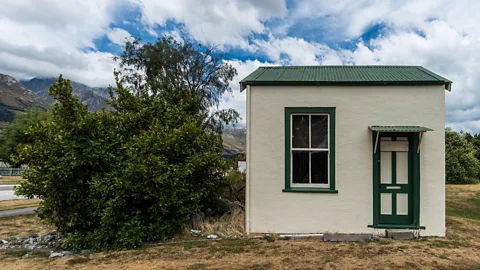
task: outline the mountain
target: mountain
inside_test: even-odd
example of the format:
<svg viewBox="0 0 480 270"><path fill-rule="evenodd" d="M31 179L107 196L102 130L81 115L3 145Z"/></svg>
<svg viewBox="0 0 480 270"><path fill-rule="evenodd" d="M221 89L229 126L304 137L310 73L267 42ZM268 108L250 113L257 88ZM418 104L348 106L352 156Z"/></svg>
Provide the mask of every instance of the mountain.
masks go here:
<svg viewBox="0 0 480 270"><path fill-rule="evenodd" d="M105 101L109 96L108 92L108 88L95 87L91 87L77 82L71 81L72 89L72 94L80 99L81 102L88 105L89 111L94 112L100 111L104 107L108 108L109 106ZM46 101L50 104L54 102L53 97L48 95L48 89L58 80L55 78L34 78L30 80L24 80L20 81L24 86L31 90L40 97Z"/></svg>
<svg viewBox="0 0 480 270"><path fill-rule="evenodd" d="M246 129L238 129L230 128L224 130L222 136L224 148L224 155L228 156L232 156L243 153L243 155L246 151Z"/></svg>
<svg viewBox="0 0 480 270"><path fill-rule="evenodd" d="M34 106L40 107L46 109L49 107L49 104L42 99L33 92L25 87L12 77L8 75L0 74L0 130L4 127L5 123L12 122L16 113L25 111L30 108Z"/></svg>

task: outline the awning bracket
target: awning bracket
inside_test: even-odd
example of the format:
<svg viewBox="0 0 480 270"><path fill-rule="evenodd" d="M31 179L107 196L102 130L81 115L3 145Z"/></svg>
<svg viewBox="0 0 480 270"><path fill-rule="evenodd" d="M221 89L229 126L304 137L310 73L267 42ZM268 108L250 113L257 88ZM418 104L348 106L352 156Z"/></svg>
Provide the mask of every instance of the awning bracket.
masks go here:
<svg viewBox="0 0 480 270"><path fill-rule="evenodd" d="M378 152L377 151L377 148L379 137L380 132L377 132L376 141L375 142L374 153Z"/></svg>
<svg viewBox="0 0 480 270"><path fill-rule="evenodd" d="M418 143L417 153L419 153L421 144L422 142L424 132L420 132L419 145Z"/></svg>

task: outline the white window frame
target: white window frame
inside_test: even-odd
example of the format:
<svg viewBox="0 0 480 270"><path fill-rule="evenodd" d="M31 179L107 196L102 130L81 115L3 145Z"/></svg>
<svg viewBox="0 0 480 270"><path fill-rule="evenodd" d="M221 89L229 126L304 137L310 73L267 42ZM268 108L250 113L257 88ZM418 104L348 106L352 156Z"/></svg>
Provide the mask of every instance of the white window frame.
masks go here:
<svg viewBox="0 0 480 270"><path fill-rule="evenodd" d="M303 187L312 188L312 187L319 188L330 188L330 125L330 113L291 113L290 116L290 179L290 184L292 188L299 188ZM309 148L293 148L293 116L297 115L309 115ZM311 148L311 116L322 115L327 117L327 148ZM309 169L308 173L309 183L307 184L303 183L301 184L293 182L293 151L305 151L309 152ZM311 152L327 152L327 183L311 183Z"/></svg>

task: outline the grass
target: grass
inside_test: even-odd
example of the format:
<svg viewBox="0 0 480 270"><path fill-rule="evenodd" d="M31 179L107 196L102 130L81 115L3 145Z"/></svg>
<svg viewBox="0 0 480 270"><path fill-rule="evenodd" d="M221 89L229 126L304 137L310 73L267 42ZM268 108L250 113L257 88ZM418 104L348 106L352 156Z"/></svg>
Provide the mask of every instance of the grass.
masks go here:
<svg viewBox="0 0 480 270"><path fill-rule="evenodd" d="M10 210L17 209L33 207L37 207L39 204L41 200L39 199L14 199L16 200L12 200L0 201L0 211Z"/></svg>
<svg viewBox="0 0 480 270"><path fill-rule="evenodd" d="M447 187L447 198L448 202L447 207L447 215L450 216L476 220L480 220L480 189L476 189L478 185L467 185L463 186L459 185L451 185Z"/></svg>
<svg viewBox="0 0 480 270"><path fill-rule="evenodd" d="M16 185L21 183L25 180L20 176L2 176L2 178L0 178L0 185Z"/></svg>
<svg viewBox="0 0 480 270"><path fill-rule="evenodd" d="M190 229L194 229L202 231L202 233L207 234L220 234L232 236L240 236L244 235L245 229L245 219L244 212L240 210L236 210L229 214L225 215L215 220L209 220L194 222L190 228L187 228L186 233L189 233Z"/></svg>
<svg viewBox="0 0 480 270"><path fill-rule="evenodd" d="M282 241L268 241L268 239L236 239L196 241L151 247L135 250L119 251L86 255L77 255L56 259L49 259L42 256L20 259L23 251L8 253L0 250L0 265L5 269L116 269L284 269L480 269L480 220L477 214L480 210L479 200L480 185L447 186L447 238L423 238L419 240L397 241L383 238L379 241L358 243L327 243L317 238ZM241 224L226 224L230 221L242 220L241 213L236 213L217 222L212 220L195 225L212 233L221 230L242 233ZM32 215L16 221L5 223L5 219L0 219L0 236L8 228L20 232L38 229L39 221ZM4 224L17 224L24 227L15 229Z"/></svg>
<svg viewBox="0 0 480 270"><path fill-rule="evenodd" d="M31 214L32 215L26 215L10 217L0 218L0 239L10 240L14 237L21 236L28 236L34 234L39 234L46 233L54 231L54 228L45 224L35 215Z"/></svg>

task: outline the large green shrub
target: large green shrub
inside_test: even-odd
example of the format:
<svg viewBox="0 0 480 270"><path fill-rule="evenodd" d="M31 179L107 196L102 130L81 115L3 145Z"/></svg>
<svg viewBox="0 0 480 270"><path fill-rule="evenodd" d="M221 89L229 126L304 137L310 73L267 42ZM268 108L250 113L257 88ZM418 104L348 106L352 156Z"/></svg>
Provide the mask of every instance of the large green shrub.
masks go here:
<svg viewBox="0 0 480 270"><path fill-rule="evenodd" d="M146 78L142 77L143 62L137 65L142 82L120 79L117 72L116 94L111 91L111 110L94 113L89 113L86 106L73 96L69 81L60 77L57 83L50 88L49 93L56 99L51 118L28 131L34 143L23 147L15 160L29 165L29 169L24 177L28 180L20 186L17 193L29 197L38 197L43 200L39 208L39 216L53 224L66 235L66 244L72 248L108 249L137 247L146 241L158 240L182 231L193 214L198 211L208 208L210 203L220 196L226 164L221 158L222 142L218 127L227 119L222 119L222 112L218 113L206 109L207 104L215 104L225 88L216 90L219 82L230 81L233 75L232 68L213 55L204 59L211 66L202 68L202 73L194 77L195 84L187 82L174 84L163 77L166 69L179 65L186 66L184 62L188 60L191 66L181 72L192 72L205 63L200 60L192 62L191 57L195 59L210 52L195 51L192 47L187 47L190 58L178 59L176 63L159 64L149 69L163 69L160 77L153 74ZM187 44L179 44L167 38L158 41L166 50L157 52L167 58L175 50L177 57ZM171 77L180 75L181 71L175 70ZM230 120L235 120L235 114L230 114ZM145 60L146 65L153 62ZM132 54L124 54L128 58Z"/></svg>
<svg viewBox="0 0 480 270"><path fill-rule="evenodd" d="M469 184L478 183L480 171L480 161L476 158L477 150L475 146L471 143L463 133L459 133L447 128L445 132L445 144L446 166L446 184Z"/></svg>

